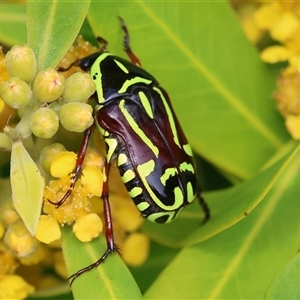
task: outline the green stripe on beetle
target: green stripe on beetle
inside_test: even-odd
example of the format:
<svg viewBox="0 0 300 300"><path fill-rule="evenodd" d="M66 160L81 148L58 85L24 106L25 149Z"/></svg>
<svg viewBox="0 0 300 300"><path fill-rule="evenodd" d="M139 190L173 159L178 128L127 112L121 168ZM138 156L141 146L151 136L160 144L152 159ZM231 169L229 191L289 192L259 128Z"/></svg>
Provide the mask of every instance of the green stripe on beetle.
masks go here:
<svg viewBox="0 0 300 300"><path fill-rule="evenodd" d="M129 125L133 130L143 141L148 148L153 152L156 157L158 157L159 153L158 147L154 145L152 141L151 140L139 126L135 119L129 112L125 107L125 101L126 100L122 99L119 104L119 106L120 110L126 119Z"/></svg>

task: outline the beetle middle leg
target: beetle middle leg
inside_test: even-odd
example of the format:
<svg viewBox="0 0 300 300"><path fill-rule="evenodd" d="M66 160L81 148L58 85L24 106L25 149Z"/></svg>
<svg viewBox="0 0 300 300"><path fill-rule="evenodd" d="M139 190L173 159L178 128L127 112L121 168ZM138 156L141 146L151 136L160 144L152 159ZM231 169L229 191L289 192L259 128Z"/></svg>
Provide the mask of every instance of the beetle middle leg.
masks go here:
<svg viewBox="0 0 300 300"><path fill-rule="evenodd" d="M106 236L107 248L103 255L95 262L86 267L83 268L78 271L70 276L68 279L72 281L70 281L70 286L71 286L75 279L79 277L82 274L94 268L99 266L101 263L105 261L108 256L114 252L118 252L118 250L115 244L114 239L112 219L111 211L109 201L108 178L110 166L110 165L111 164L106 161L105 166L105 178L103 184L103 190L102 195L104 212L105 226L105 232Z"/></svg>

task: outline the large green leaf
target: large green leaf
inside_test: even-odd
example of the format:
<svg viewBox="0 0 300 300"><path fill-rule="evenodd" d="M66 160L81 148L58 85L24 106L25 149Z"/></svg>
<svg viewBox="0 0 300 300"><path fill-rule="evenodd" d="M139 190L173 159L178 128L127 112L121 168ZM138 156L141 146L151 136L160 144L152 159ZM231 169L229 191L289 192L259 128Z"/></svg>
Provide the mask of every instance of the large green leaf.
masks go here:
<svg viewBox="0 0 300 300"><path fill-rule="evenodd" d="M278 161L267 168L259 172L249 180L230 188L218 191L204 193L204 197L207 202L212 214L211 219L204 225L200 225L203 215L197 200L183 211L176 221L164 225L147 222L144 224L143 229L153 240L165 245L175 247L180 247L188 245L193 245L211 237L242 220L269 194L278 186L278 179L299 151L300 146L294 143L289 143L281 154L281 158L277 157Z"/></svg>
<svg viewBox="0 0 300 300"><path fill-rule="evenodd" d="M240 222L210 239L191 247L185 248L179 253L160 275L144 296L148 299L262 299L269 284L299 249L300 235L300 216L299 198L300 190L299 155L297 155L282 174L276 185L268 194L263 202L250 214Z"/></svg>
<svg viewBox="0 0 300 300"><path fill-rule="evenodd" d="M90 1L73 2L67 1L50 1L41 0L33 2L31 1L27 2L28 34L28 43L34 50L37 56L38 66L38 71L49 67L54 67L68 50L75 39L82 25L88 10Z"/></svg>
<svg viewBox="0 0 300 300"><path fill-rule="evenodd" d="M270 97L274 88L274 77L260 60L257 51L244 36L237 18L226 1L175 2L157 1L136 1L117 3L92 1L88 16L92 28L96 35L100 35L109 41L109 50L122 56L122 33L117 16L122 16L126 22L131 34L132 48L139 57L144 67L156 77L169 93L179 118L195 150L224 171L243 179L252 176L274 152L278 150L288 138L279 115L275 110L274 104Z"/></svg>
<svg viewBox="0 0 300 300"><path fill-rule="evenodd" d="M298 253L287 265L283 270L274 280L271 285L268 289L266 294L265 299L300 299L300 287L299 283L300 265L300 254Z"/></svg>
<svg viewBox="0 0 300 300"><path fill-rule="evenodd" d="M11 3L0 3L0 41L8 46L17 44L22 45L26 43L26 8L25 4Z"/></svg>
<svg viewBox="0 0 300 300"><path fill-rule="evenodd" d="M140 292L132 276L118 254L116 253L109 256L105 262L98 267L93 269L90 271L83 274L75 280L72 286L72 291L75 299L142 299ZM65 260L69 274L72 274L98 260L105 251L106 249L106 244L104 236L89 243L82 243L77 239L70 228L64 228L63 233L63 250Z"/></svg>

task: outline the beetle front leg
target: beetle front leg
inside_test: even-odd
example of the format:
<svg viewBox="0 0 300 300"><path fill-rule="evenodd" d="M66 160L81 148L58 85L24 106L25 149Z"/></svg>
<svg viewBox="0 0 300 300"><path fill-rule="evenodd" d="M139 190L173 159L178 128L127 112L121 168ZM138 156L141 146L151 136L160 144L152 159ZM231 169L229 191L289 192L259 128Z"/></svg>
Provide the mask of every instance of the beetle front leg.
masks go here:
<svg viewBox="0 0 300 300"><path fill-rule="evenodd" d="M93 127L93 125L91 126L85 130L84 135L80 149L77 155L76 165L73 173L72 174L71 184L70 184L69 188L66 193L61 200L57 202L53 202L48 199L48 200L51 204L55 205L56 208L60 207L67 199L71 194L74 187L78 178L80 175L82 168L82 164L86 153Z"/></svg>

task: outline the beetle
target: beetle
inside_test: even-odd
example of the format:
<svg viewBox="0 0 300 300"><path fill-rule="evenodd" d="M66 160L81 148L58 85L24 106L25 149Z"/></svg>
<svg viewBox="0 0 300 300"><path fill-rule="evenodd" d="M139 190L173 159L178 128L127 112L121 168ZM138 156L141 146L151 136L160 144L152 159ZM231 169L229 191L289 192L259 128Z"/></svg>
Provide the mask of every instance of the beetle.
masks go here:
<svg viewBox="0 0 300 300"><path fill-rule="evenodd" d="M204 223L210 218L210 212L206 203L200 194L196 167L191 148L183 132L172 106L167 92L162 88L154 77L141 67L141 63L130 48L129 33L123 19L119 17L124 35L124 50L129 57L130 61L114 55L106 50L108 43L102 38L98 37L98 41L102 44L100 51L75 61L66 68L59 68L58 71L67 71L73 66L79 67L84 71L90 72L92 78L96 85L97 103L94 114L96 128L103 137L106 144L106 157L102 197L103 201L106 232L107 249L98 261L80 270L69 277L72 284L75 279L83 273L101 264L112 253L117 250L114 239L111 213L108 194L108 184L109 172L112 161L116 160L120 174L130 196L143 217L157 223L166 223L175 219L182 209L197 197L205 214ZM52 203L58 207L63 204L70 195L81 170L81 166L87 149L93 126L85 131L83 140L78 154L71 186L63 198L57 203Z"/></svg>

